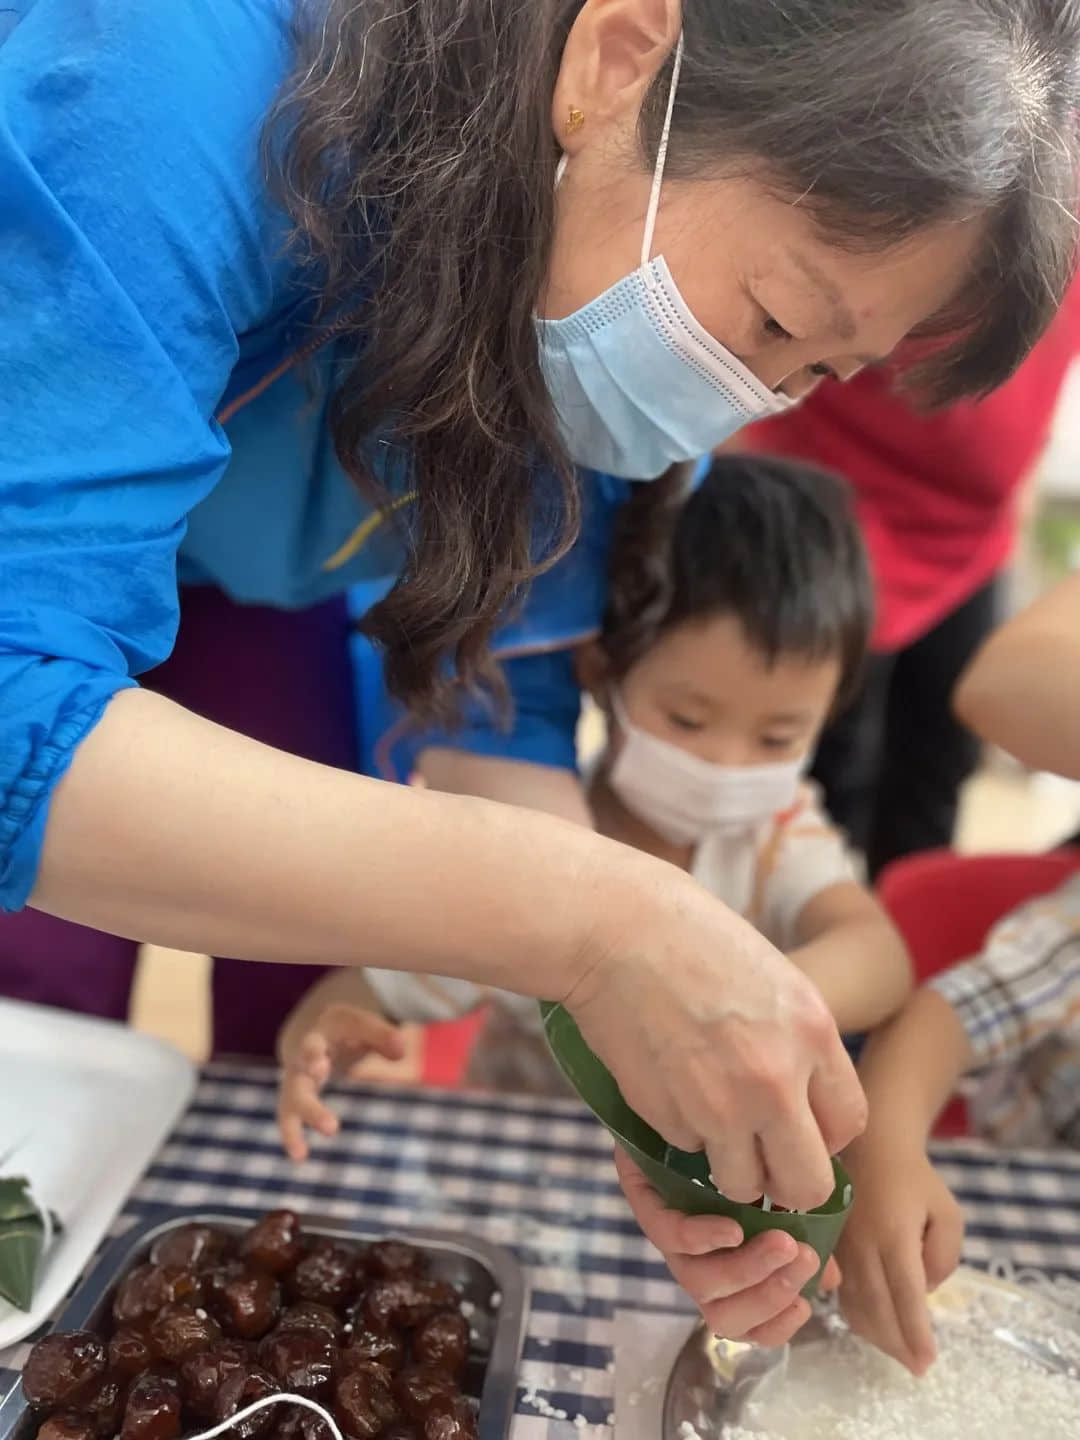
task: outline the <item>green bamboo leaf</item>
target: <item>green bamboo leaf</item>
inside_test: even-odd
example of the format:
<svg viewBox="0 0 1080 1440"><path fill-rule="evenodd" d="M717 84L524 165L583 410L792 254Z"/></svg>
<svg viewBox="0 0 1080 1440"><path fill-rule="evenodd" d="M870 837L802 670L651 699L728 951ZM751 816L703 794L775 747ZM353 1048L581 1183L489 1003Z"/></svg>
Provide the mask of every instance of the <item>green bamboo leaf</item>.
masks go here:
<svg viewBox="0 0 1080 1440"><path fill-rule="evenodd" d="M8 1221L26 1218L40 1217L40 1211L30 1195L28 1180L24 1177L0 1178L0 1225Z"/></svg>
<svg viewBox="0 0 1080 1440"><path fill-rule="evenodd" d="M25 1178L0 1179L0 1296L22 1311L28 1311L31 1306L35 1281L44 1245L45 1227L43 1216L30 1196L28 1182Z"/></svg>

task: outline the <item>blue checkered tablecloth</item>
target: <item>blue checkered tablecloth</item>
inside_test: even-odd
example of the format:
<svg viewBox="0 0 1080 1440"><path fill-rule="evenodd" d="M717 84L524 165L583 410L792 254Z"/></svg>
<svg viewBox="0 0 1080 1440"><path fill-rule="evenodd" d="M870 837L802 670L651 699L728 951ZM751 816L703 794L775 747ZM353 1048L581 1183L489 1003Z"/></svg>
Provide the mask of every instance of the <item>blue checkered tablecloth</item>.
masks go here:
<svg viewBox="0 0 1080 1440"><path fill-rule="evenodd" d="M526 1268L533 1289L512 1440L561 1440L583 1432L604 1433L613 1409L613 1319L616 1308L688 1311L688 1304L638 1231L615 1183L609 1140L596 1122L576 1103L506 1099L425 1090L353 1089L335 1096L342 1132L301 1169L293 1168L281 1155L274 1121L275 1073L268 1069L219 1064L207 1068L192 1104L134 1195L124 1216L128 1222L153 1205L294 1206L297 1210L389 1224L466 1230L512 1250ZM969 1217L966 1258L977 1265L995 1257L1080 1279L1080 1153L1001 1153L974 1142L944 1144L935 1151L942 1174L961 1200ZM0 1356L0 1366L17 1369L26 1353L24 1347ZM552 1411L565 1411L566 1421L544 1418Z"/></svg>

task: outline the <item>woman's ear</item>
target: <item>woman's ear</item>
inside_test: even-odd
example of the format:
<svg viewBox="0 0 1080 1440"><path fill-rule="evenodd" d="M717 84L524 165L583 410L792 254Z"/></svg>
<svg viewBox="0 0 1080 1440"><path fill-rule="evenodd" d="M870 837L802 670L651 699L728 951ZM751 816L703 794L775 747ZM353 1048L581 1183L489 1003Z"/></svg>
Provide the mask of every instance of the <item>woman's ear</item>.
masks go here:
<svg viewBox="0 0 1080 1440"><path fill-rule="evenodd" d="M575 674L579 685L605 713L609 710L612 675L610 663L599 641L593 640L578 647L574 653Z"/></svg>
<svg viewBox="0 0 1080 1440"><path fill-rule="evenodd" d="M646 93L675 46L682 23L681 0L586 0L573 24L565 45L553 97L552 122L556 140L567 154L576 154L613 124L636 129L637 116Z"/></svg>

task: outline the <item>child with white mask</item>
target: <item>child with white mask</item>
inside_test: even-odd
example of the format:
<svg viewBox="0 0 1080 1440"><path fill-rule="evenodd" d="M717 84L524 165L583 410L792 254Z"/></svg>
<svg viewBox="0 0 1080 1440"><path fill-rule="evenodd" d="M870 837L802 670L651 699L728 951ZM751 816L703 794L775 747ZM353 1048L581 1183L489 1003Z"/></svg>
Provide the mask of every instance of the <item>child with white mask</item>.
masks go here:
<svg viewBox="0 0 1080 1440"><path fill-rule="evenodd" d="M818 985L842 1032L857 1035L880 1024L902 1006L912 983L905 947L871 894L858 883L845 847L803 776L824 721L856 681L872 619L872 596L865 556L844 484L826 473L764 457L730 456L715 460L698 487L688 467L675 467L653 484L633 486L616 519L608 613L601 634L575 652L578 681L608 715L608 745L588 777L589 799L598 830L685 869L758 928ZM281 1124L286 1147L298 1160L308 1152L303 1126L331 1135L337 1123L319 1094L332 1073L362 1075L368 1054L401 1060L407 1037L384 1019L417 1022L448 1020L495 1001L467 1079L486 1088L561 1092L562 1080L547 1052L536 1002L451 979L375 970L334 973L311 990L282 1032Z"/></svg>
<svg viewBox="0 0 1080 1440"><path fill-rule="evenodd" d="M642 487L624 509L614 555L609 610L603 635L578 655L579 676L608 717L608 744L594 771L588 795L599 830L683 868L758 928L817 983L843 1033L864 1032L888 1018L904 1000L912 979L904 945L873 897L857 880L842 838L824 814L815 790L803 779L823 725L856 680L873 616L867 562L844 484L826 473L764 457L731 456L716 460L695 490L676 471L653 487Z"/></svg>

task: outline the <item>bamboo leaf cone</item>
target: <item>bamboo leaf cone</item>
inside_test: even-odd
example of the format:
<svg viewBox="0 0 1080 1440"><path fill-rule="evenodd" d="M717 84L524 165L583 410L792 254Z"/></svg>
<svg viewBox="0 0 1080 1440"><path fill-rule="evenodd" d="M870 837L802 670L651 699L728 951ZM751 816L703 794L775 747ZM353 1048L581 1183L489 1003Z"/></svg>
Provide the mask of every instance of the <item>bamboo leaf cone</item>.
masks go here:
<svg viewBox="0 0 1080 1440"><path fill-rule="evenodd" d="M741 1226L746 1240L769 1229L778 1229L811 1246L821 1260L818 1273L802 1293L813 1299L822 1269L835 1248L851 1210L852 1185L841 1163L833 1161L836 1184L828 1202L810 1213L771 1212L729 1200L710 1183L707 1156L674 1149L625 1102L611 1073L588 1047L571 1015L560 1004L541 1003L546 1039L557 1063L582 1099L644 1173L668 1206L689 1215L718 1214L734 1218Z"/></svg>

